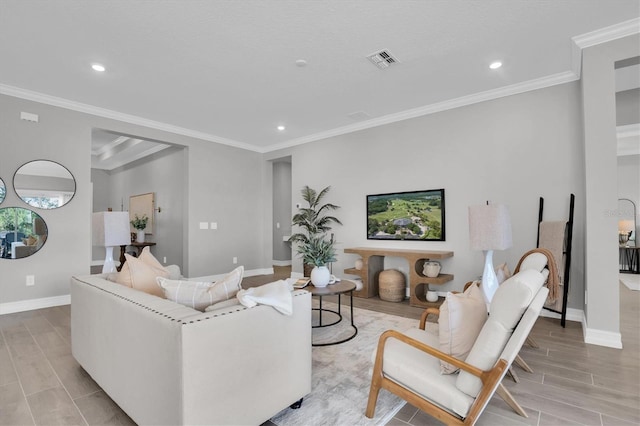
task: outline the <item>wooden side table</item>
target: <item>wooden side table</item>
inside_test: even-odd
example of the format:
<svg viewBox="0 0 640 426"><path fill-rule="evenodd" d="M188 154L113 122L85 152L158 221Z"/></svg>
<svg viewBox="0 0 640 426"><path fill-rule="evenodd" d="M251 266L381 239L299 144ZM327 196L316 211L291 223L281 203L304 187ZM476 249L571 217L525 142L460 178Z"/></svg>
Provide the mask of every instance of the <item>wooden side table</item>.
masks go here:
<svg viewBox="0 0 640 426"><path fill-rule="evenodd" d="M135 257L139 256L144 247L149 247L157 245L155 242L146 242L142 243L138 242L133 242L126 245L120 245L120 264L117 268L116 267L117 271L121 271L122 267L126 261L126 257L124 255L127 247L133 247L136 249L136 253Z"/></svg>

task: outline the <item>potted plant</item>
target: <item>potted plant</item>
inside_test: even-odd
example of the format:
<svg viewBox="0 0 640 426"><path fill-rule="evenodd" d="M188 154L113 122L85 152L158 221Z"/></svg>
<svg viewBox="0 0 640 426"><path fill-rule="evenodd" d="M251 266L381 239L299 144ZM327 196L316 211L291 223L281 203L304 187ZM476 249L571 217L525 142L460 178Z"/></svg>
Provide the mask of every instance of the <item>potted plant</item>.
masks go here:
<svg viewBox="0 0 640 426"><path fill-rule="evenodd" d="M306 242L302 242L298 244L297 251L301 256L305 265L312 265L313 267L310 273L311 282L317 287L324 287L328 285L331 277L330 272L326 265L336 260L335 254L334 243L332 240L327 240L324 234L311 236Z"/></svg>
<svg viewBox="0 0 640 426"><path fill-rule="evenodd" d="M147 215L143 213L142 217L139 217L138 214L134 214L134 219L130 221L132 227L137 230L137 236L136 241L142 243L144 242L145 238L145 233L144 231L147 225L148 219L149 219Z"/></svg>
<svg viewBox="0 0 640 426"><path fill-rule="evenodd" d="M342 224L339 219L331 215L326 214L341 207L330 203L320 204L330 189L330 185L319 192L305 185L301 191L303 199L308 203L308 207L300 207L292 219L292 225L301 228L299 232L292 234L288 241L300 244L309 244L312 237L318 236L322 236L331 229L332 224ZM304 276L309 277L313 264L307 262L303 258L304 270Z"/></svg>

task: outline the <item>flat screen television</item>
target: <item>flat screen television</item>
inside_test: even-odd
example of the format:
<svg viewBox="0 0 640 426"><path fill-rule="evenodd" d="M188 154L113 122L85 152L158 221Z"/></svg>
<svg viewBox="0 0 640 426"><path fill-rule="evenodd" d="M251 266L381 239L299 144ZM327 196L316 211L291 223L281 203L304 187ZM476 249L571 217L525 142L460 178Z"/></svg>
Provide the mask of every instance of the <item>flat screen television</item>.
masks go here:
<svg viewBox="0 0 640 426"><path fill-rule="evenodd" d="M445 241L445 194L444 189L367 195L367 239L374 240L434 241Z"/></svg>

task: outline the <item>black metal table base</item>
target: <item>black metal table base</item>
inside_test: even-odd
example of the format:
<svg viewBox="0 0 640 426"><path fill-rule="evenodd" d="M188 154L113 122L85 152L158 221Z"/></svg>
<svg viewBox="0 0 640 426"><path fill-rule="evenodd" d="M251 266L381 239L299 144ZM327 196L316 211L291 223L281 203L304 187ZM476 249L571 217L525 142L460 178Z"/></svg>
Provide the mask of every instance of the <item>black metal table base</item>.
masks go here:
<svg viewBox="0 0 640 426"><path fill-rule="evenodd" d="M322 300L323 296L319 296L319 308L313 308L311 309L318 312L319 320L317 325L312 325L312 328L320 328L333 326L341 322L343 319L341 312L341 294L338 294L338 311L322 308ZM344 343L354 338L357 334L358 330L354 323L353 306L353 291L350 292L350 320L351 322L350 326L353 330L353 333L349 336L343 339L337 341L322 343L312 343L313 347L329 346ZM330 323L323 324L322 318L323 312L329 312L337 315L338 319Z"/></svg>

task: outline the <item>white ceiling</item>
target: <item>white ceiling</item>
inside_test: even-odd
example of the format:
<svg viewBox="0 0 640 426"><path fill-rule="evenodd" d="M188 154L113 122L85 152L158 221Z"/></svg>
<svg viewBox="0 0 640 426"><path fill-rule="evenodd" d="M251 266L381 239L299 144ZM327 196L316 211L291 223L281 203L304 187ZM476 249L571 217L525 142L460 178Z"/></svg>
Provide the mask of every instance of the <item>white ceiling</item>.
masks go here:
<svg viewBox="0 0 640 426"><path fill-rule="evenodd" d="M605 34L615 34L621 28L638 32L639 0L434 0L422 1L388 0L290 1L284 0L188 1L0 0L0 92L263 152L476 101L578 79L578 64L571 60L575 52L574 36L587 46L596 31L612 26ZM365 56L382 49L390 51L400 62L382 71L371 64ZM104 64L108 70L100 74L89 68L94 61ZM505 64L495 72L487 67L495 59ZM305 67L295 66L298 58L308 61ZM286 131L276 131L278 124L286 125Z"/></svg>

